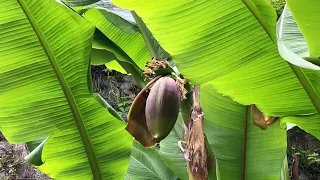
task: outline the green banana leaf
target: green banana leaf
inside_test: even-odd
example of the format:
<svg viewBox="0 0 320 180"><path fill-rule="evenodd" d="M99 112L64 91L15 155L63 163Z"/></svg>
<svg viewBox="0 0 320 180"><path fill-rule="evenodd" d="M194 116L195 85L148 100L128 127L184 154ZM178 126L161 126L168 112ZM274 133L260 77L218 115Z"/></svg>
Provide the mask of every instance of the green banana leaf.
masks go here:
<svg viewBox="0 0 320 180"><path fill-rule="evenodd" d="M83 6L71 5L72 9L81 15L87 11L89 9L98 9L104 17L116 27L129 34L135 34L138 30L138 29L135 22L133 16L132 18L131 12L123 9L118 8L108 1L99 1L97 2L89 5Z"/></svg>
<svg viewBox="0 0 320 180"><path fill-rule="evenodd" d="M124 129L125 124L115 118L93 98L91 87L90 67L89 62L94 27L87 21L57 2L50 0L37 1L33 0L9 0L0 2L0 55L0 100L0 127L2 132L11 143L18 143L27 142L49 136L42 150L42 160L44 164L39 167L43 172L55 179L120 179L124 177L129 161L132 139Z"/></svg>
<svg viewBox="0 0 320 180"><path fill-rule="evenodd" d="M281 170L281 176L280 180L289 180L291 179L289 175L289 171L288 164L287 156L285 156Z"/></svg>
<svg viewBox="0 0 320 180"><path fill-rule="evenodd" d="M35 140L28 142L26 142L27 148L28 146L28 151L30 152L37 148L42 142L46 141L47 138L43 138Z"/></svg>
<svg viewBox="0 0 320 180"><path fill-rule="evenodd" d="M277 37L278 49L281 56L289 62L296 65L297 66L312 70L320 70L320 67L316 64L319 64L320 60L315 59L315 60L310 62L305 59L302 58L306 57L310 57L309 52L306 43L306 41L303 35L300 31L296 23L295 19L294 19L290 10L287 5L284 8L283 12L277 23ZM311 59L313 58L308 58Z"/></svg>
<svg viewBox="0 0 320 180"><path fill-rule="evenodd" d="M300 31L292 14L288 6L286 5L282 14L277 24L278 41L279 53L287 60L291 63L301 67L307 68L308 69L303 69L304 73L308 76L311 81L310 82L313 86L319 93L320 88L317 82L320 79L319 72L313 70L320 70L319 66L317 66L303 59L303 57L308 57L309 53L306 41L303 35ZM320 139L320 135L317 128L318 122L320 122L320 117L317 113L313 115L305 116L288 116L281 119L281 126L285 127L285 122L296 124L300 128Z"/></svg>
<svg viewBox="0 0 320 180"><path fill-rule="evenodd" d="M129 180L137 180L139 179L144 180L148 179L149 180L174 180L178 179L175 175L164 163L159 155L155 149L149 148L144 148L139 142L135 141L134 140L133 144L131 156L130 163L127 173L124 179Z"/></svg>
<svg viewBox="0 0 320 180"><path fill-rule="evenodd" d="M132 22L128 21L112 11L107 8L103 8L102 10L100 6L99 10L102 15L104 15L105 18L115 26L122 30L124 32L130 34L134 34L138 31L138 27L134 24Z"/></svg>
<svg viewBox="0 0 320 180"><path fill-rule="evenodd" d="M143 37L146 44L151 55L156 58L159 59L171 59L170 54L164 50L158 42L154 37L141 18L134 12L132 12L133 17L135 20Z"/></svg>
<svg viewBox="0 0 320 180"><path fill-rule="evenodd" d="M303 116L290 116L281 118L280 123L283 128L285 128L287 122L290 123L297 125L300 128L316 137L316 138L320 140L320 131L319 133L320 118L319 114L313 114L315 115Z"/></svg>
<svg viewBox="0 0 320 180"><path fill-rule="evenodd" d="M114 53L106 50L104 50L92 48L91 55L91 65L96 65L94 66L101 65L106 65L108 69L113 70L115 70L122 73L123 74L127 74L126 70L117 62L119 61L118 59Z"/></svg>
<svg viewBox="0 0 320 180"><path fill-rule="evenodd" d="M316 58L320 57L320 41L319 43L320 35L320 17L319 19L320 13L319 9L320 7L320 2L317 0L307 0L303 1L295 0L286 0L287 4L292 12L293 16L297 23L300 30L304 36L306 40L307 44L310 54L310 56Z"/></svg>
<svg viewBox="0 0 320 180"><path fill-rule="evenodd" d="M170 57L170 55L162 49L162 48L154 38L143 22L140 17L139 17L133 12L131 12L127 10L119 8L113 5L111 2L107 1L99 1L99 2L86 6L82 7L82 9L76 8L78 7L74 7L72 8L78 11L89 9L98 9L101 14L111 23L116 27L129 34L136 34L134 33L138 30L136 26L136 24L139 28L140 32L144 39L149 50L151 55L160 59L165 59ZM145 44L141 44L142 47Z"/></svg>
<svg viewBox="0 0 320 180"><path fill-rule="evenodd" d="M320 114L320 90L318 82L320 76L319 67L320 63L320 59L311 57L308 57L310 53L308 50L304 36L300 31L292 14L288 6L286 6L277 24L277 36L278 50L281 56L290 63L295 65L290 65L292 69L295 73L297 77L300 81L318 112ZM309 4L310 8L314 4Z"/></svg>
<svg viewBox="0 0 320 180"><path fill-rule="evenodd" d="M269 24L262 22L274 22L274 12L268 21L265 20L267 16L257 15L256 9L246 5L250 1L230 0L221 1L217 0L207 1L176 1L172 2L144 1L113 0L112 2L121 7L133 10L140 16L159 43L172 57L182 75L194 84L201 84L206 83L211 85L219 92L244 105L256 104L261 111L268 115L278 116L306 114L315 113L316 110L304 89L286 61L282 59L278 53L277 47L271 34L266 32L269 26L261 26L261 24ZM270 5L263 8L259 7L257 11L266 12L272 11ZM261 7L264 3L259 4Z"/></svg>
<svg viewBox="0 0 320 180"><path fill-rule="evenodd" d="M130 61L126 61L125 62L126 58L123 59L122 57L129 57L124 53L126 52L121 51L119 47L118 47L112 42L108 39L100 32L96 30L95 35L93 41L91 53L91 65L105 65L111 70L115 70L124 74L127 74L126 70L122 67L119 63L119 61L123 61L121 62L120 63L124 63L131 64L132 66L136 65L132 62Z"/></svg>
<svg viewBox="0 0 320 180"><path fill-rule="evenodd" d="M117 59L114 53L110 52L110 51L98 49L92 48L91 53L91 65L102 65L107 64L107 63Z"/></svg>
<svg viewBox="0 0 320 180"><path fill-rule="evenodd" d="M125 53L118 48L115 44L103 35L100 31L96 30L94 36L92 44L91 57L91 65L103 65L108 63L114 60L119 61L127 62L128 63L132 63L130 60L126 61L120 58L120 59L117 58L122 56L120 55Z"/></svg>
<svg viewBox="0 0 320 180"><path fill-rule="evenodd" d="M203 107L205 133L215 156L217 160L217 171L220 175L220 179L225 180L243 179L248 180L269 180L280 179L281 174L281 170L286 152L287 139L286 138L286 130L275 124L264 131L252 124L250 107L241 105L215 92L211 85L201 85L200 93L200 100Z"/></svg>
<svg viewBox="0 0 320 180"><path fill-rule="evenodd" d="M184 141L184 123L181 117L182 116L179 116L175 125L173 129L170 133L165 139L160 142L160 147L159 154L167 166L182 180L189 180L188 176L187 163L178 145L179 140L180 141Z"/></svg>
<svg viewBox="0 0 320 180"><path fill-rule="evenodd" d="M107 65L113 60L116 60L118 64L119 64L123 67L121 69L120 66L116 66L116 70L121 72L124 68L126 72L131 74L136 82L138 84L142 87L144 87L146 83L145 84L144 77L141 71L135 62L128 56L127 52L124 51L118 46L104 35L101 31L97 30L96 29L94 36L93 43L92 45L93 49L99 50L99 54L94 51L91 52L96 54L91 54L91 58L98 58L95 60L90 60L94 62L99 62L99 64L104 63ZM112 54L115 56L106 56L106 54Z"/></svg>
<svg viewBox="0 0 320 180"><path fill-rule="evenodd" d="M83 15L86 19L95 24L96 27L111 41L125 52L140 69L144 69L147 61L151 60L151 56L150 56L144 41L143 38L139 32L137 32L134 34L129 34L123 31L114 25L105 18L103 14L102 13L106 10L98 9L90 9L83 14Z"/></svg>
<svg viewBox="0 0 320 180"><path fill-rule="evenodd" d="M48 138L44 138L46 139L42 139L31 141L26 143L28 147L29 152L30 152L25 158L28 162L36 166L39 166L43 164L42 157L42 151L45 143Z"/></svg>
<svg viewBox="0 0 320 180"><path fill-rule="evenodd" d="M108 62L106 65L107 68L111 70L115 70L123 74L127 74L127 72L123 68L117 61L113 60L113 61Z"/></svg>
<svg viewBox="0 0 320 180"><path fill-rule="evenodd" d="M297 25L295 20L292 15L292 13L287 5L286 4L281 15L277 23L277 29L278 39L282 40L284 45L290 50L300 57L308 57L309 55L308 49L307 46L305 39L303 35L300 31Z"/></svg>
<svg viewBox="0 0 320 180"><path fill-rule="evenodd" d="M101 1L99 0L61 0L61 1L70 6L83 6L92 4Z"/></svg>
<svg viewBox="0 0 320 180"><path fill-rule="evenodd" d="M119 33L119 37L115 35L115 39L111 34L111 39L109 39L110 34L108 31L111 29L101 29L101 31L106 32L105 34L109 41L113 41L114 44L120 48L130 57L130 60L125 60L128 62L133 64L137 64L139 68L144 69L146 62L152 58L150 57L141 63L141 59L137 58L133 58L131 48L127 48L122 45L123 42L131 42L134 35L138 41L134 43L138 48L139 46L144 50L139 53L148 53L148 49L152 56L161 59L165 59L170 58L170 55L161 47L157 41L152 35L143 22L134 12L132 17L130 10L129 11L115 7L109 3L105 3L101 2L87 7L88 9L92 9L99 12L100 16L102 15L106 18L99 22L104 23L113 27L111 30ZM95 38L93 47L99 49L107 51L103 54L109 54L111 50L109 47L111 43L101 42L106 40L104 39ZM97 55L99 56L95 55L95 59L92 60L93 63L97 62L100 64L104 62L107 63L111 61L110 56L101 56ZM108 64L107 66L109 66L120 72L123 72L123 69L117 64L114 61L112 65ZM100 21L94 17L84 14L84 16L95 23ZM116 16L121 19L121 22L114 22L114 18L109 17L110 13L114 17ZM139 27L139 32L128 31L128 29L133 29L138 28L134 25L136 22ZM116 61L124 61L123 59L119 59ZM122 42L116 39L121 38ZM118 54L118 52L114 52L112 53ZM99 28L102 26L96 26ZM129 45L133 47L133 44ZM134 26L135 28L130 27ZM134 52L137 54L138 52Z"/></svg>
<svg viewBox="0 0 320 180"><path fill-rule="evenodd" d="M250 9L252 13L256 18L268 34L272 40L275 40L276 38L276 28L277 14L271 3L267 0L253 0L249 1L243 1L244 4Z"/></svg>

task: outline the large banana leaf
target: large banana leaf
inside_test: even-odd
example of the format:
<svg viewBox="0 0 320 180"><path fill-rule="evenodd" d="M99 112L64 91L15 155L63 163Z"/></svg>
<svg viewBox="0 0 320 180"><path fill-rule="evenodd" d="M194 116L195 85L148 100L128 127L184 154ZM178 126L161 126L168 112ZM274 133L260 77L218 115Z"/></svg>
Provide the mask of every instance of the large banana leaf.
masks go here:
<svg viewBox="0 0 320 180"><path fill-rule="evenodd" d="M131 12L139 28L140 32L144 39L149 51L152 56L158 59L171 59L170 54L163 49L158 42L154 37L143 21L135 12Z"/></svg>
<svg viewBox="0 0 320 180"><path fill-rule="evenodd" d="M83 16L90 21L95 24L96 27L109 39L124 51L135 63L139 68L144 69L145 67L146 62L151 59L151 57L148 51L143 38L139 32L137 32L134 34L129 34L125 32L124 32L119 28L107 20L102 13L106 10L98 9L89 9Z"/></svg>
<svg viewBox="0 0 320 180"><path fill-rule="evenodd" d="M320 17L319 19L320 13L319 9L320 7L320 2L317 0L307 0L303 1L295 0L287 0L287 3L292 12L293 16L298 24L299 28L306 39L308 48L310 53L310 56L316 58L320 57L320 41L319 43L320 35Z"/></svg>
<svg viewBox="0 0 320 180"><path fill-rule="evenodd" d="M191 1L173 1L161 2L157 1L119 0L112 0L115 4L121 7L136 11L141 17L160 44L172 57L183 76L195 84L207 83L212 85L217 91L243 104L256 104L265 113L271 115L282 116L292 114L304 114L316 112L315 108L298 80L286 61L279 56L276 45L273 41L272 35L266 33L267 26L261 26L260 22L264 22L265 16L257 15L256 9L246 5L250 1L233 0ZM266 12L270 11L271 6L267 6L263 8L258 8L259 11ZM260 7L264 3L259 3Z"/></svg>
<svg viewBox="0 0 320 180"><path fill-rule="evenodd" d="M307 69L316 70L320 70L320 67L311 63L302 58L305 57L309 57L309 52L306 43L305 39L299 29L294 18L293 17L291 12L287 5L285 5L283 12L277 23L277 39L278 49L281 56L289 62L296 65Z"/></svg>
<svg viewBox="0 0 320 180"><path fill-rule="evenodd" d="M305 39L302 33L300 32L295 20L293 17L291 12L287 5L284 10L277 24L277 30L278 46L279 52L284 59L295 65L306 68L307 69L302 69L302 73L307 77L306 81L309 85L308 89L313 89L314 94L311 98L315 100L315 104L319 103L320 99L319 93L320 89L318 84L320 67L318 67L320 60L316 58L312 58L308 57L310 53L309 52L306 43Z"/></svg>
<svg viewBox="0 0 320 180"><path fill-rule="evenodd" d="M101 65L106 64L114 60L117 60L117 58L114 53L113 53L109 51L98 49L92 48L91 55L91 64L94 65Z"/></svg>
<svg viewBox="0 0 320 180"><path fill-rule="evenodd" d="M299 56L304 57L308 57L309 55L308 49L307 46L305 39L303 35L300 31L297 25L295 20L292 15L292 13L286 4L277 24L277 32L279 37L277 38L282 40L284 45L290 50Z"/></svg>
<svg viewBox="0 0 320 180"><path fill-rule="evenodd" d="M145 148L138 142L134 140L131 156L130 165L126 174L125 179L130 180L139 180L137 179L146 180L176 180L177 178L173 172L166 166L159 155L155 149Z"/></svg>
<svg viewBox="0 0 320 180"><path fill-rule="evenodd" d="M106 56L103 54L110 54L114 55L114 57L117 63L115 64L120 64L127 73L131 73L133 77L137 84L138 84L142 87L146 86L145 85L144 77L142 75L141 71L137 65L129 56L127 52L122 49L116 44L105 36L103 33L96 29L92 45L93 49L91 57L91 58L95 58L93 57L100 58L95 60L96 61L107 63L106 65L110 65L110 61L115 60L110 56ZM123 69L121 68L117 68L116 71L120 71ZM103 53L97 54L95 50L99 50L97 51Z"/></svg>
<svg viewBox="0 0 320 180"><path fill-rule="evenodd" d="M93 22L104 34L106 36L102 43L101 39L94 39L92 58L92 64L98 64L105 63L109 69L110 65L116 71L124 72L122 68L120 68L121 63L126 62L136 65L143 70L144 66L151 58L150 55L159 59L166 59L171 57L159 44L145 25L141 18L127 10L118 8L107 1L101 1L89 6L85 6L84 9L90 9L94 12L84 13L84 17ZM115 45L112 46L117 46L122 52L126 54L129 59L122 59L117 56L120 52L116 52L114 48L110 49L110 43L106 44L105 39L107 39ZM110 63L113 59L112 54L113 52L117 57L117 62L121 61L120 65L114 62ZM145 60L138 57L141 54L148 55L150 52L149 56L145 56ZM137 32L136 23L140 31ZM131 51L134 46L136 51ZM98 12L99 16L93 14ZM133 42L128 45L127 42ZM99 48L99 51L94 50ZM102 49L106 52L101 52Z"/></svg>
<svg viewBox="0 0 320 180"><path fill-rule="evenodd" d="M27 142L49 136L42 150L42 159L44 164L39 168L53 178L58 179L118 179L123 177L128 166L132 139L124 129L124 124L115 118L92 97L89 67L89 61L92 37L94 32L94 27L87 21L60 4L52 0L37 1L33 0L9 0L0 2L0 100L0 128L2 132L11 143Z"/></svg>
<svg viewBox="0 0 320 180"><path fill-rule="evenodd" d="M287 122L290 123L297 125L300 128L316 137L316 138L320 140L320 134L319 130L320 122L320 118L319 114L313 114L315 115L303 116L290 116L281 118L280 122L284 129Z"/></svg>
<svg viewBox="0 0 320 180"><path fill-rule="evenodd" d="M320 59L312 57L305 57L311 54L306 46L305 35L306 35L310 38L307 33L312 33L312 31L305 32L304 36L302 34L298 28L296 22L291 13L290 9L286 6L277 24L277 37L278 49L281 56L286 60L295 65L289 65L295 73L297 77L300 81L318 112L320 114L320 90L318 81L320 77L320 69L319 65ZM307 7L312 8L313 4L312 3L307 5ZM315 50L316 49L317 43L313 43ZM313 27L315 22L310 22ZM313 14L317 14L317 12L312 12Z"/></svg>
<svg viewBox="0 0 320 180"><path fill-rule="evenodd" d="M60 0L70 6L82 6L87 5L98 2L99 1L101 0Z"/></svg>
<svg viewBox="0 0 320 180"><path fill-rule="evenodd" d="M104 8L100 7L100 13L110 22L115 26L122 30L124 32L130 34L135 34L138 30L138 28L133 22L129 21L116 13L113 9L109 8ZM131 13L126 11L123 12L126 12L126 16L131 15Z"/></svg>
<svg viewBox="0 0 320 180"><path fill-rule="evenodd" d="M307 70L310 69L319 69L319 67L310 63L310 62L306 61L303 57L309 57L309 52L307 46L306 41L303 35L300 31L292 14L288 6L286 5L280 18L277 24L279 53L287 60L292 63L302 67L309 68L303 69L304 73L308 76L311 81L310 82L319 93L320 87L319 89L318 81L320 77L319 72L311 70ZM317 125L320 121L320 117L317 113L313 115L305 116L290 116L282 118L280 122L283 127L286 122L293 123L300 127L302 129L315 136L319 139L320 135L318 131Z"/></svg>
<svg viewBox="0 0 320 180"><path fill-rule="evenodd" d="M306 61L303 57L309 57L309 52L306 43L306 41L302 33L300 32L295 20L293 17L291 12L288 6L286 5L282 14L277 24L279 52L285 59L292 63L302 67L309 68L307 69L303 69L304 73L308 76L313 87L315 89L319 92L320 90L318 83L320 77L318 71L308 70L309 69L319 69L319 67L310 63L310 62ZM286 121L287 122L295 124L304 130L320 139L320 135L318 131L317 125L320 121L320 117L317 113L313 115L305 116L291 116L285 117L281 119L281 125L285 126Z"/></svg>
<svg viewBox="0 0 320 180"><path fill-rule="evenodd" d="M239 104L226 97L224 97L213 90L212 85L202 85L200 98L203 108L205 118L204 122L205 132L212 149L217 160L217 171L220 175L220 179L225 180L243 179L248 180L269 180L280 179L281 175L281 170L286 152L286 130L281 128L276 124L263 131L258 127L252 124L250 108Z"/></svg>

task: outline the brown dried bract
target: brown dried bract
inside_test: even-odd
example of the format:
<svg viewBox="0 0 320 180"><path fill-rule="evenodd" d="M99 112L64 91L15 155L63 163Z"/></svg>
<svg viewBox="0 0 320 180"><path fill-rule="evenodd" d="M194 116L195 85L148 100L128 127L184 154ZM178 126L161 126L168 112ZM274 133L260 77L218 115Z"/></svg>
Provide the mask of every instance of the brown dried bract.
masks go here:
<svg viewBox="0 0 320 180"><path fill-rule="evenodd" d="M126 129L133 137L145 147L153 147L156 143L151 134L148 130L146 122L145 109L146 102L148 95L150 89L153 85L160 77L160 76L155 78L148 83L145 88L141 90L139 94L136 97L132 105L128 114L128 123Z"/></svg>
<svg viewBox="0 0 320 180"><path fill-rule="evenodd" d="M203 114L201 106L199 102L199 87L196 86L194 90L194 94L193 109L191 115L191 120L188 126L188 131L187 148L185 152L185 158L187 157L189 161L188 163L189 175L192 176L192 179L203 180L207 180L208 178L207 163L207 157L205 145L204 129L203 124Z"/></svg>
<svg viewBox="0 0 320 180"><path fill-rule="evenodd" d="M186 96L186 95L188 92L185 88L184 86L186 83L187 82L186 79L176 78L176 83L178 88L180 92L181 100L183 100L187 99Z"/></svg>
<svg viewBox="0 0 320 180"><path fill-rule="evenodd" d="M152 56L152 61L146 64L146 69L143 73L146 77L151 78L155 77L156 76L155 71L159 70L161 68L168 68L170 66L168 61L166 60L160 60L153 57Z"/></svg>

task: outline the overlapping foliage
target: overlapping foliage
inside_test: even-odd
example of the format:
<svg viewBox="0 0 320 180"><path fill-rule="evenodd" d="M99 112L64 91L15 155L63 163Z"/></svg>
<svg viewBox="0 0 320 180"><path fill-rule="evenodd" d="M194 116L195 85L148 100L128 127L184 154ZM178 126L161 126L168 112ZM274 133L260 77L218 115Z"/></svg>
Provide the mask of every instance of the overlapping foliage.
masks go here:
<svg viewBox="0 0 320 180"><path fill-rule="evenodd" d="M93 64L103 64L117 61L115 69L121 65L122 69L133 76L140 86L144 86L141 70L152 55L170 57L182 75L193 85L201 85L201 102L205 116L205 133L216 158L217 179L288 179L286 171L286 141L285 122L291 122L319 138L319 131L316 126L320 120L318 113L320 108L318 60L319 53L319 10L320 3L314 0L301 4L296 0L287 0L294 16L291 16L287 6L276 28L276 13L267 0L258 0L166 1L112 0L116 5L135 11L128 22L113 10L102 4L78 9L82 17L66 7L51 0L40 1L30 0L8 1L0 2L0 87L0 129L11 143L19 143L49 137L40 152L43 164L39 168L55 179L120 179L124 177L128 179L188 179L186 162L178 147L178 141L183 140L184 125L179 121L168 137L160 143L160 149L145 149L135 142L131 150L132 139L124 129L125 124L113 117L111 113L95 99L91 91L90 66L90 57ZM251 124L250 104L255 104L264 113L271 116L285 117L264 131ZM98 1L63 1L70 6L84 6ZM131 19L137 20L137 27ZM130 151L131 153L130 165L128 169Z"/></svg>

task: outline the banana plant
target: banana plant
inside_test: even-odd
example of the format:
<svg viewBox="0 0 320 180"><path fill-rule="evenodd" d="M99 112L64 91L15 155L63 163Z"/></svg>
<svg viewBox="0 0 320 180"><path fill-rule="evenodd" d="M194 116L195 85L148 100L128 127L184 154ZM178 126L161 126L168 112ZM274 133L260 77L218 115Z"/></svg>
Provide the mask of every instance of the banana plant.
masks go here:
<svg viewBox="0 0 320 180"><path fill-rule="evenodd" d="M0 82L1 86L0 99L0 129L10 143L21 143L48 137L43 147L41 156L43 164L39 168L53 178L58 179L106 179L110 178L119 179L125 175L129 161L132 139L124 129L124 123L116 119L93 97L90 74L90 61L91 43L95 27L86 20L54 1L48 0L43 1L27 0L13 1L0 1L0 15L1 27L0 36L1 40L0 51Z"/></svg>
<svg viewBox="0 0 320 180"><path fill-rule="evenodd" d="M317 58L313 58L310 54L308 49L307 43L295 20L291 11L287 5L286 5L280 18L277 23L278 47L280 55L284 58L291 63L304 67L303 72L310 77L308 81L312 84L314 89L318 89L315 81L318 77L318 73L319 67L317 66L318 62ZM316 114L303 115L293 116L287 116L282 118L280 122L283 128L287 122L295 124L304 130L311 134L320 139L319 133L317 129L317 126L319 122L319 116L316 112Z"/></svg>
<svg viewBox="0 0 320 180"><path fill-rule="evenodd" d="M203 85L201 88L201 96L206 98L201 98L205 119L204 123L205 131L211 147L217 160L219 179L280 179L281 167L285 158L287 145L286 129L276 125L272 126L264 131L252 123L252 112L250 106L241 105L226 97L223 97L212 89L211 85Z"/></svg>
<svg viewBox="0 0 320 180"><path fill-rule="evenodd" d="M273 42L273 47L277 47L275 43L276 43L275 32L275 23L276 17L273 13L270 7L272 7L263 1L256 1L255 4L251 4L247 2L244 2L244 4L255 16L258 21L258 23L260 23L265 31L265 35L266 33L268 35L270 40ZM173 31L177 32L175 33L179 33L182 31L175 31L174 27L178 27L182 29L179 25L181 19L176 18L172 17L175 20L170 21L171 16L169 19L166 15L166 13L159 13L167 18L173 25L169 27L170 23L165 24L162 29L161 27L156 25L161 25L159 24L161 23L157 24L157 19L160 23L161 19L160 18L166 19L163 17L155 17L157 16L157 12L153 13L155 14L145 13L148 15L144 16L142 14L142 18L148 23L148 20L150 20L150 23L156 27L158 31L153 31L153 33L160 43L161 41L161 37L163 37L163 41L162 42L168 42L168 47L170 47L175 48L172 46L175 46L176 50L179 54L179 52L177 49L180 48L182 49L184 47L176 47L178 44L180 45L182 44L177 43L178 40L173 40L170 42L169 43L169 39L175 39L173 38L168 38L172 36L176 36L174 37L177 38L186 39L184 38L176 35ZM299 83L299 81L304 81L303 79L299 78L299 75L303 75L306 70L302 71L302 69L300 68L289 64L289 67L283 60L282 63L284 68L286 66L291 68L297 75L299 79L298 83L294 86L297 87L299 87L303 90L304 88L305 90L310 97L312 102L316 109L317 109L317 97L315 96L310 96L310 94L314 94L317 93L317 90L312 89L314 85L312 84L310 84L307 86L302 82ZM167 11L168 9L172 10L167 5L163 5L163 7L157 7L157 10L165 12L167 12L167 14L169 14L171 13ZM273 112L269 115L283 116L284 115L295 115L296 114L289 112L287 110L285 114L282 114L277 112ZM172 55L171 51L168 51L172 56L182 74L184 75L187 74L182 72L183 68L179 67L179 61L178 63L175 57L177 56L173 55ZM139 11L139 3L135 2L137 4L135 4L131 6L135 8L130 8L128 9L135 10L140 16ZM183 56L182 55L180 56L184 57L184 61L186 61L190 59L190 58L194 58L194 55L190 55L189 58L187 55ZM207 82L204 84L208 85L212 85L211 90L214 91L214 89L218 89L211 83L207 83ZM188 29L191 35L189 36L191 37L195 37L197 36L192 36L192 32L191 31L195 29L185 28L187 32ZM300 112L302 114L313 114L317 111L311 111L306 113L305 111L304 113ZM272 52L277 56L277 58L281 59L279 55L276 50ZM188 63L184 62L183 64L182 62L180 63L182 67L188 66ZM271 18L266 16L265 17L265 12L272 12L268 14L271 15ZM289 68L288 72L289 71L292 73L291 76L293 75L292 79L296 79L295 76ZM125 8L129 7L125 5L131 4L127 2L125 2L124 5ZM186 21L180 24L184 25L188 25L187 21ZM310 103L310 101L305 95L304 99ZM296 105L291 104L288 106L296 108ZM284 154L281 159L278 163L280 162L281 165L284 156ZM150 7L155 4L154 2L150 2ZM187 44L187 43L184 39L180 41L185 43L183 44ZM180 52L186 52L186 54L188 53L192 54L188 51L183 51L181 50ZM210 59L210 57L205 56L201 56L205 59L206 58ZM159 33L160 34L158 39L155 33ZM225 80L223 81L221 81L221 83L225 83L229 81ZM235 89L234 95L233 93L234 96L237 95L237 91ZM304 79L309 79L310 77L311 76L307 77L305 75ZM222 53L221 50L222 49L218 49L221 51L215 51L218 53ZM276 102L274 103L272 103L272 106L276 105L278 103ZM256 103L260 108L260 109L264 110L260 105ZM201 49L199 53L203 52L204 54L204 50ZM282 97L281 102L282 100L281 104L285 101ZM179 11L183 11L183 7L181 7ZM309 88L309 90L311 86L312 91L311 92L307 89ZM294 89L295 92L299 92L297 89L297 88ZM181 33L184 35L188 36L189 34ZM264 89L270 85L266 86L262 86ZM276 89L282 88L278 85ZM193 68L193 74L195 74L194 71L194 66L192 66ZM291 100L287 102L289 103L293 103ZM167 50L164 44L162 44L165 49ZM158 10L162 8L166 9L164 10ZM204 29L203 28L199 28L200 31ZM199 75L203 75L203 73L198 73ZM195 40L191 41L193 42L193 43L197 41ZM270 63L268 62L269 66L273 63ZM225 92L221 91L221 93L225 94ZM228 83L231 84L234 86L234 83ZM205 5L204 4L204 9L206 9ZM204 66L203 63L201 63L202 66ZM242 72L246 72L244 69ZM258 71L254 71L255 74ZM242 77L243 79L243 75L238 77ZM303 86L300 85L300 83L302 83ZM206 100L209 97L205 97ZM265 102L264 100L265 104L267 104L266 100ZM319 116L317 115L313 116L315 117ZM281 173L277 173L278 176ZM176 55L179 57L180 54ZM302 97L301 94L298 96ZM191 1L189 4L192 4L192 3ZM174 24L176 22L179 24ZM200 63L198 63L199 67L200 65ZM260 67L262 66L258 66L256 68ZM244 83L239 83L240 85ZM253 104L252 102L248 104ZM309 128L311 127L307 128L305 129L311 129ZM190 48L190 47L186 45L187 47ZM204 47L202 46L197 46L200 47ZM189 61L192 63L192 60ZM291 114L286 114L286 113L290 113ZM214 7L213 5L210 7ZM270 76L273 76L271 75L267 74ZM271 83L272 85L275 83ZM251 89L250 94L252 91ZM193 4L195 4L197 3L193 3ZM219 8L217 7L216 7L217 9ZM148 25L148 24L146 25L149 27ZM152 31L151 27L150 29ZM196 34L196 32L193 33ZM268 38L264 38L267 39L269 39ZM196 55L198 55L197 52ZM233 82L237 80L232 81ZM279 90L280 92L282 91L280 90ZM267 92L266 92L267 94L269 93ZM256 100L256 98L253 99ZM288 110L288 108L285 109ZM297 112L296 109L295 112ZM178 4L180 3L175 3ZM199 38L200 39L201 35ZM202 40L201 43L203 42ZM212 54L214 53L213 51ZM145 20L144 18L145 16ZM270 105L271 106L271 102Z"/></svg>
<svg viewBox="0 0 320 180"><path fill-rule="evenodd" d="M113 116L113 111L107 108L107 102L92 93L90 74L90 58L93 64L108 64L114 59L127 73L131 74L142 88L146 85L140 70L151 57L168 58L175 74L185 79L192 85L200 85L200 101L189 93L185 102L193 101L193 111L197 102L202 106L204 115L200 113L205 134L201 131L199 139L207 149L201 149L208 158L207 172L209 179L288 179L287 171L285 122L290 122L319 137L318 130L313 123L317 124L320 110L318 93L317 48L317 13L316 8L308 12L310 19L305 19L298 13L305 7L293 0L288 3L310 50L310 57L296 57L283 38L288 36L283 29L292 18L287 18L283 15L276 31L276 13L267 0L248 1L244 0L208 1L180 1L169 2L112 0L117 6L131 10L134 22L125 22L105 7L101 7L97 1L63 1L69 6L82 6L95 3L91 8L70 9L53 1L20 0L0 2L1 38L0 51L0 83L2 88L0 92L0 129L11 143L27 142L47 137L46 141L40 144L37 152L41 154L40 158L39 169L56 179L149 179L192 179L197 170L193 171L190 162L194 160L181 143L190 147L192 137L183 133L189 130L180 119L168 136L152 149L146 149L135 141L131 149L132 139L124 129L125 124ZM249 107L254 104L263 116L283 117L279 122L275 122L264 131L253 125L255 112ZM191 117L188 107L186 112L181 109L182 117ZM319 7L319 2L308 0L313 7ZM310 30L304 20L314 25ZM126 29L122 23L129 25L131 30ZM214 161L213 166L209 166L209 161ZM131 151L130 165L128 169L130 153Z"/></svg>

